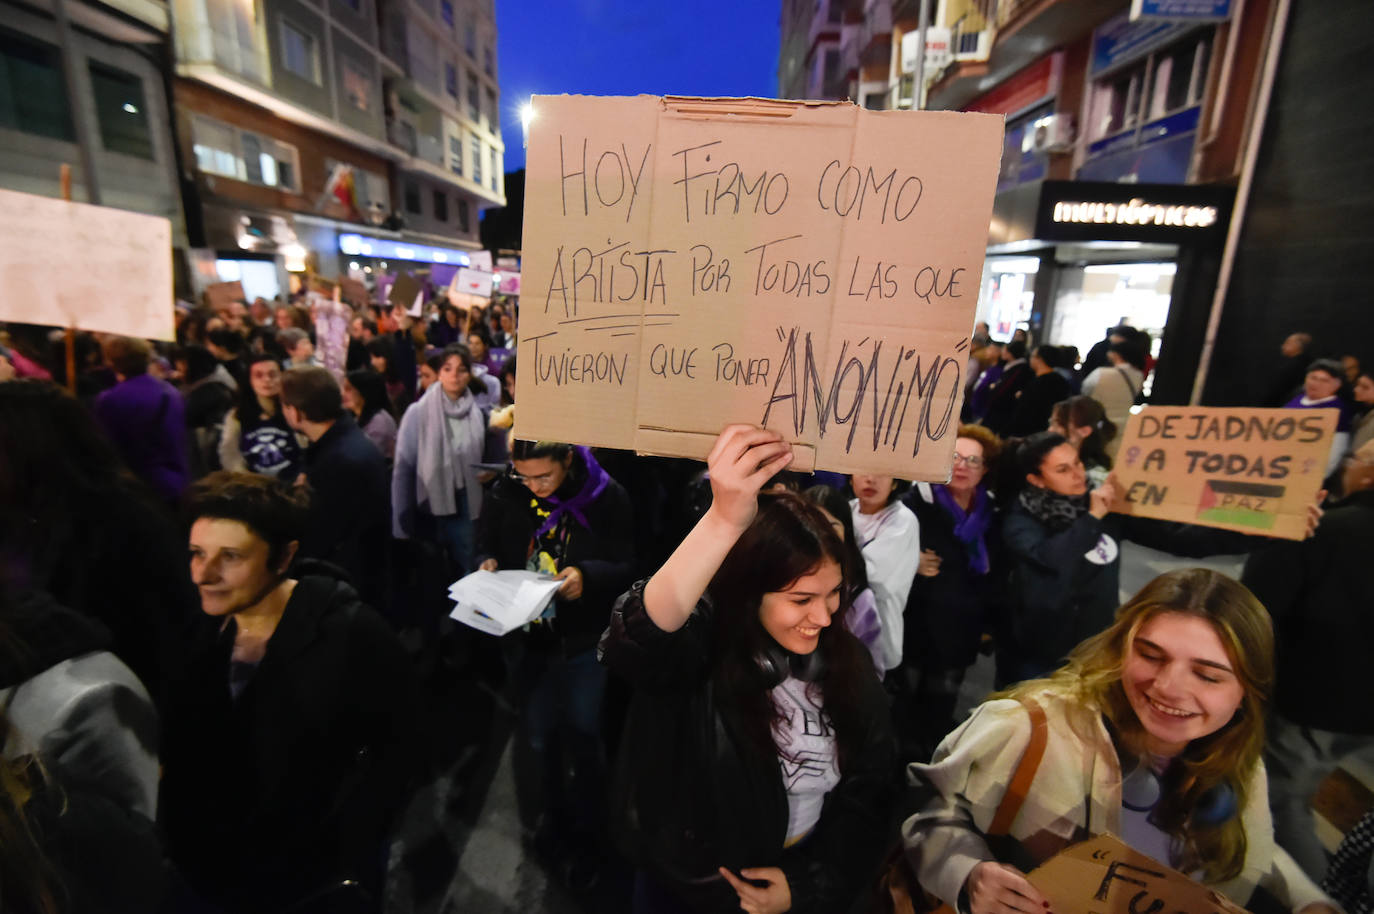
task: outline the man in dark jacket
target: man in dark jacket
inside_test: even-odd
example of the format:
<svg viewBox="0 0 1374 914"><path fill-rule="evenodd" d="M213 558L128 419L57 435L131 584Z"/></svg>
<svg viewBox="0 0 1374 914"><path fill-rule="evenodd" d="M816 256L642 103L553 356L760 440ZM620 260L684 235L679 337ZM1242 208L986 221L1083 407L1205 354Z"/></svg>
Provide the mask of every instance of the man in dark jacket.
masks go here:
<svg viewBox="0 0 1374 914"><path fill-rule="evenodd" d="M1315 833L1311 800L1320 783L1336 768L1353 760L1365 768L1374 767L1374 705L1359 696L1368 696L1368 665L1374 654L1374 578L1370 577L1369 562L1374 553L1374 445L1371 441L1346 461L1342 478L1346 498L1325 513L1314 535L1305 541L1276 542L1251 554L1242 578L1273 616L1276 630L1277 666L1275 702L1267 729L1268 743L1265 757L1276 839L1315 881L1320 879L1327 869L1326 853Z"/></svg>
<svg viewBox="0 0 1374 914"><path fill-rule="evenodd" d="M512 455L516 476L498 478L484 509L479 531L477 560L483 571L533 569L565 580L550 611L521 634L512 634L502 643L519 690L524 693L521 750L517 763L517 792L524 824L561 859L566 881L583 886L595 878L594 864L604 830L605 764L601 736L601 705L606 686L606 671L597 661L595 648L617 598L631 584L633 569L633 525L630 503L624 489L604 472L589 449L545 442L517 441ZM565 734L561 753L554 748L559 733ZM572 771L572 783L564 785L564 771Z"/></svg>
<svg viewBox="0 0 1374 914"><path fill-rule="evenodd" d="M1033 376L1023 388L1005 428L1008 435L1022 437L1046 430L1055 404L1072 396L1072 390L1068 381L1057 371L1059 352L1058 346L1040 345L1032 353L1029 360L1029 366Z"/></svg>
<svg viewBox="0 0 1374 914"><path fill-rule="evenodd" d="M988 428L1005 438L1016 411L1019 396L1031 379L1032 373L1026 362L1026 347L1024 342L1014 340L1003 348L1004 367L999 379L987 395L986 410L983 421Z"/></svg>
<svg viewBox="0 0 1374 914"><path fill-rule="evenodd" d="M325 368L309 367L287 370L282 380L283 415L291 427L311 441L305 452L305 480L312 493L309 522L301 544L301 556L327 561L352 574L365 601L382 612L388 611L390 500L390 473L384 456L343 409L340 386Z"/></svg>

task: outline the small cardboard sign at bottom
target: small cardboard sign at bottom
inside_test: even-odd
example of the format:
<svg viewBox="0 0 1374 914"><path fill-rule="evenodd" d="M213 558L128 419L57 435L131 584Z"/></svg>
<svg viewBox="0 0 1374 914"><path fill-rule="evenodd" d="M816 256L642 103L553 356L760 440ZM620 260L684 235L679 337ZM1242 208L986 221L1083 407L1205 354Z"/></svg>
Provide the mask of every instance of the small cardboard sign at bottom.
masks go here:
<svg viewBox="0 0 1374 914"><path fill-rule="evenodd" d="M1245 910L1218 892L1131 848L1110 834L1103 834L1065 849L1032 872L1028 878L1049 900L1050 910L1078 914L1134 914L1151 911L1179 914L1245 914Z"/></svg>

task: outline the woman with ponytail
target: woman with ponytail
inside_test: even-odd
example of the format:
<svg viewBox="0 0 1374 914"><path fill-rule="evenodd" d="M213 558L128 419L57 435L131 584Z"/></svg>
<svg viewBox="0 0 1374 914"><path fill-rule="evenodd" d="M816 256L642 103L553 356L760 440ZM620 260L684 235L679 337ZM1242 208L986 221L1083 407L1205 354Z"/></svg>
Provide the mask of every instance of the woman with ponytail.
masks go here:
<svg viewBox="0 0 1374 914"><path fill-rule="evenodd" d="M1189 569L1160 575L1117 611L1114 624L1076 647L1066 665L1046 678L1024 682L981 706L941 744L930 763L910 766L910 780L931 790L931 800L902 826L907 855L924 889L971 914L1028 914L1047 910L1048 901L1022 874L1069 845L1106 832L1118 836L1134 849L1198 879L1245 907L1258 887L1298 913L1333 912L1334 906L1273 840L1262 753L1265 708L1274 680L1274 637L1268 613L1242 584L1208 569ZM1045 736L1044 749L1017 816L991 846L992 819L1037 730Z"/></svg>

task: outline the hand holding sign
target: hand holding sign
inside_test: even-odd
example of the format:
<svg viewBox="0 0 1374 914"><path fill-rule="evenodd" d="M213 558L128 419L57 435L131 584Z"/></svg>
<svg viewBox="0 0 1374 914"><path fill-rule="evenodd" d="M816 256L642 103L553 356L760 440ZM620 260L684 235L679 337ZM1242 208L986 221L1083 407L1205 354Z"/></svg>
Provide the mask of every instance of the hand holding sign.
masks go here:
<svg viewBox="0 0 1374 914"><path fill-rule="evenodd" d="M1021 871L1012 866L992 861L987 861L976 865L970 873L966 884L971 914L1053 914L1049 910L1049 903Z"/></svg>
<svg viewBox="0 0 1374 914"><path fill-rule="evenodd" d="M757 512L757 495L764 483L787 466L793 459L792 449L779 433L744 425L731 425L721 433L707 460L713 497L711 511L739 531L744 531Z"/></svg>

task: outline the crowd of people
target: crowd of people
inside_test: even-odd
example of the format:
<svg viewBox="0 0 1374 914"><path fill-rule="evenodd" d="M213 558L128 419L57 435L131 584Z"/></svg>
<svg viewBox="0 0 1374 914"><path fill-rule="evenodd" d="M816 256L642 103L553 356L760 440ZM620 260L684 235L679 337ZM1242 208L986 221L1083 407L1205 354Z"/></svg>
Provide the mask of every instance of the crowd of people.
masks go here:
<svg viewBox="0 0 1374 914"><path fill-rule="evenodd" d="M967 914L1039 914L1051 905L1025 874L1071 843L1106 832L1243 905L1275 904L1305 914L1370 910L1368 820L1332 860L1313 827L1312 795L1337 766L1374 764L1374 718L1356 701L1371 645L1371 585L1359 565L1374 549L1374 378L1347 360L1315 358L1310 337L1289 337L1263 403L1339 411L1325 506L1313 506L1306 540L1284 541L1115 514L1117 433L1148 394L1152 340L1134 327L1114 326L1090 352L976 331L947 483L791 471L792 449L775 431L730 425L704 464L514 437L516 304L359 307L314 295L181 311L175 345L78 334L74 377L49 329L9 325L0 348L0 860L0 909L21 911L316 912L380 911L396 817L431 768L421 698L445 667L482 665L520 715L513 755L521 832L529 851L575 894L627 873L624 906L636 912L903 910L933 897ZM455 627L446 587L469 572L537 571L561 582L541 617L498 640ZM1127 541L1167 553L1174 565L1123 602L1122 570ZM970 669L987 657L999 691L957 721ZM1247 556L1239 581L1191 561L1214 555Z"/></svg>

